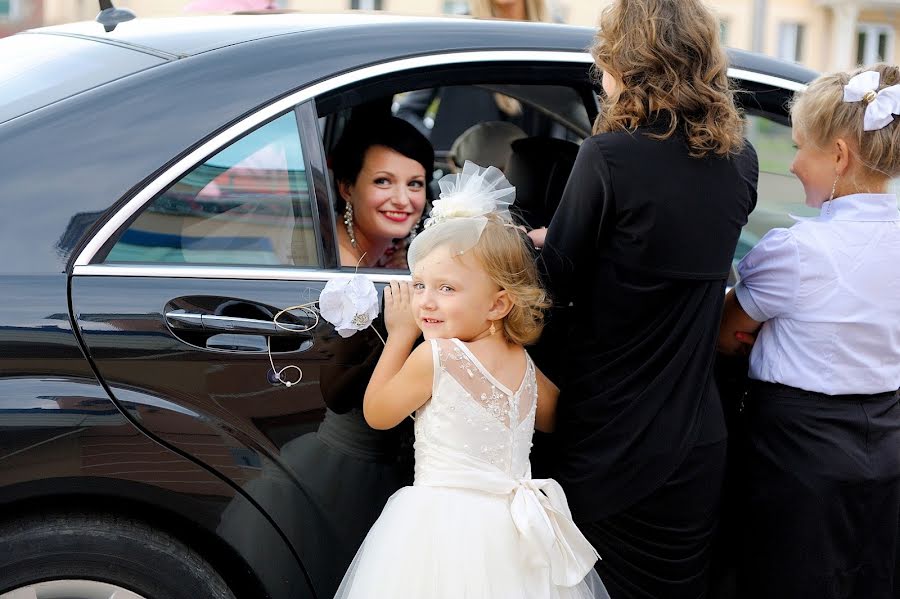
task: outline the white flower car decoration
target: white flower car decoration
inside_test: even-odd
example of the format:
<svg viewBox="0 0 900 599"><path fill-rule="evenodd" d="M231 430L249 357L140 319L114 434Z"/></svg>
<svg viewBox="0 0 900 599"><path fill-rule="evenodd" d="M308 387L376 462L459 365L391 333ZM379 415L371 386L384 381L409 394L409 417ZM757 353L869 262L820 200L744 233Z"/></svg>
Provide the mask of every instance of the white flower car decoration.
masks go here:
<svg viewBox="0 0 900 599"><path fill-rule="evenodd" d="M319 301L319 310L322 317L334 326L341 337L347 338L370 326L375 318L379 316L379 301L378 294L372 281L363 275L357 274L348 278L332 279L328 281L320 294Z"/></svg>

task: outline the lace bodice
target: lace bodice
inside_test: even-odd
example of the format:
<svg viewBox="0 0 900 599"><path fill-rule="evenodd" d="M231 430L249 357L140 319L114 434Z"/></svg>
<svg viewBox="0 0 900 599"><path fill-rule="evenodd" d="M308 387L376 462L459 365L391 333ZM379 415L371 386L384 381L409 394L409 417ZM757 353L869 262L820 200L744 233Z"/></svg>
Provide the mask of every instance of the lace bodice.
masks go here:
<svg viewBox="0 0 900 599"><path fill-rule="evenodd" d="M456 339L431 340L434 364L432 398L416 412L415 431L416 480L429 475L429 471L445 468L447 454L464 454L472 459L465 461L473 468L498 469L514 478L530 477L529 456L532 443L537 395L537 388L534 365L526 353L526 373L518 389L512 391L494 378L463 343Z"/></svg>

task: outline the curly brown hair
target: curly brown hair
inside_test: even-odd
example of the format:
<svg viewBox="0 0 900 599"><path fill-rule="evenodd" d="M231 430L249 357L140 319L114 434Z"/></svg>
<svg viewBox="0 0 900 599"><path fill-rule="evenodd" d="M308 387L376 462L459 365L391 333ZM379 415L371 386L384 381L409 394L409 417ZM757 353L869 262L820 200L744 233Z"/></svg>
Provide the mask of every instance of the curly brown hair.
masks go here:
<svg viewBox="0 0 900 599"><path fill-rule="evenodd" d="M708 154L725 155L739 153L744 143L742 115L734 104L734 94L727 77L727 56L720 42L718 21L700 0L616 0L602 12L598 31L591 52L598 69L608 72L620 83L612 95L601 100L601 110L594 126L594 133L622 130L632 131L662 114L669 116L669 127L665 133L653 137L665 140L681 128L687 140L691 156L702 157Z"/></svg>

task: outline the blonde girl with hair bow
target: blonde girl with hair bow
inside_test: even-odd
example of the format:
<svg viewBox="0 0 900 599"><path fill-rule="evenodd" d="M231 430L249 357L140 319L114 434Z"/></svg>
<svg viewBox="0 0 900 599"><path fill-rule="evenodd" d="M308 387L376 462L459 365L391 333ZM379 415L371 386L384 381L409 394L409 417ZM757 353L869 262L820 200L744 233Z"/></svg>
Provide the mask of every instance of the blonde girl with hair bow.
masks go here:
<svg viewBox="0 0 900 599"><path fill-rule="evenodd" d="M738 266L741 280L727 298L720 331L719 350L730 354L750 351L750 392L745 401L747 470L738 474L746 483L744 554L738 584L745 597L847 599L889 599L899 596L897 575L900 502L900 216L897 195L888 192L890 181L900 175L900 68L885 64L820 77L795 99L791 109L796 154L791 169L804 186L806 204L821 209L818 217L803 219L788 229L772 229Z"/></svg>
<svg viewBox="0 0 900 599"><path fill-rule="evenodd" d="M364 415L374 429L389 429L415 414L415 483L393 495L357 553L335 597L345 599L610 599L593 567L598 554L573 523L564 493L553 479L532 479L529 456L534 429L553 430L557 389L533 364L524 347L538 339L548 302L523 232L512 223L508 209L515 192L497 168L482 169L468 161L460 172L439 181L442 191L424 228L408 248L412 283L394 281L384 290L387 342L364 395ZM425 342L413 348L421 334Z"/></svg>

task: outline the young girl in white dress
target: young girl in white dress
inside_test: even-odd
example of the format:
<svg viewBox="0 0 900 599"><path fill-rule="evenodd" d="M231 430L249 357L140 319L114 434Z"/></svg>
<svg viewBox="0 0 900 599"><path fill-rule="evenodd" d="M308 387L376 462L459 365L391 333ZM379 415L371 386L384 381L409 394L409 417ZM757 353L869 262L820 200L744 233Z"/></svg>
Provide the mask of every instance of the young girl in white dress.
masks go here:
<svg viewBox="0 0 900 599"><path fill-rule="evenodd" d="M593 568L598 554L572 522L565 496L556 481L531 479L529 459L533 430L552 431L558 390L535 366L522 346L536 340L542 327L542 310L548 305L523 234L512 225L508 210L515 192L498 170L466 163L462 173L441 179L442 193L425 228L408 249L413 282L393 282L385 290L386 345L365 393L364 414L371 427L387 430L415 414L415 483L393 494L359 550L335 596L342 599L580 599L609 597ZM412 349L421 333L426 341Z"/></svg>

